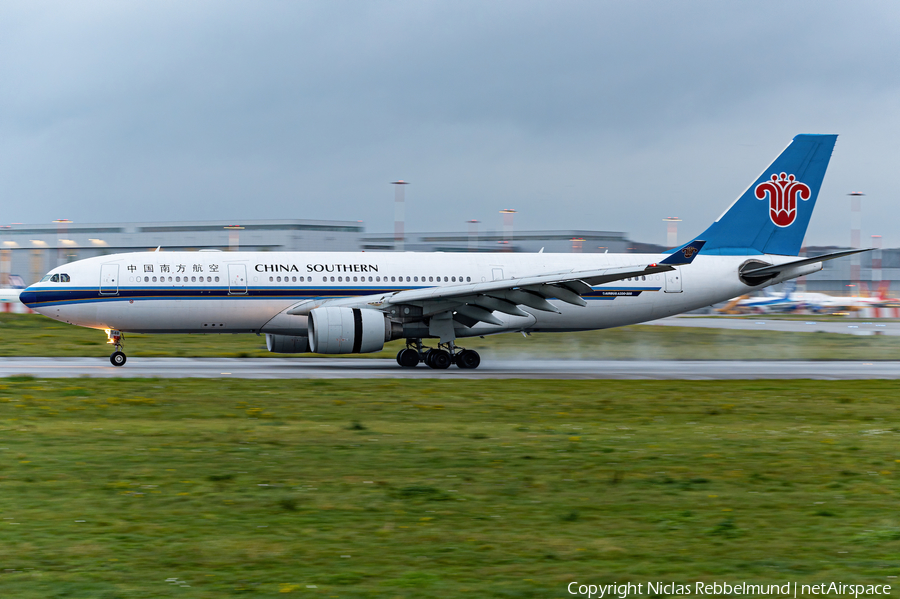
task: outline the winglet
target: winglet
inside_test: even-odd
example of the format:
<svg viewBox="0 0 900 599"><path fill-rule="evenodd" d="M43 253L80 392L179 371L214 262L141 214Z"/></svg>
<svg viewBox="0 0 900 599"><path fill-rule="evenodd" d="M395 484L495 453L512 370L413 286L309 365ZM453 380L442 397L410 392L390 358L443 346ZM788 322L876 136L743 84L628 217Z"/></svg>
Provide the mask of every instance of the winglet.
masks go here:
<svg viewBox="0 0 900 599"><path fill-rule="evenodd" d="M680 248L665 259L659 263L672 266L679 265L690 264L703 247L706 242L702 240L695 240Z"/></svg>

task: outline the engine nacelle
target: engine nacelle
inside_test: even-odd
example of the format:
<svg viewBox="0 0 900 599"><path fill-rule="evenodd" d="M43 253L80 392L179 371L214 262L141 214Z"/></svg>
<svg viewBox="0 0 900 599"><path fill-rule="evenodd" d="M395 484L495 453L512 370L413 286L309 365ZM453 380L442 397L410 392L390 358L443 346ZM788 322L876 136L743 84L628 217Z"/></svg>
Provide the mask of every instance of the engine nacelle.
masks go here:
<svg viewBox="0 0 900 599"><path fill-rule="evenodd" d="M308 327L310 351L322 354L370 353L382 350L384 343L391 338L391 322L378 310L340 307L324 307L311 310L308 317Z"/></svg>
<svg viewBox="0 0 900 599"><path fill-rule="evenodd" d="M269 352L278 353L306 353L310 351L309 346L309 341L307 337L269 334L266 334L266 344Z"/></svg>

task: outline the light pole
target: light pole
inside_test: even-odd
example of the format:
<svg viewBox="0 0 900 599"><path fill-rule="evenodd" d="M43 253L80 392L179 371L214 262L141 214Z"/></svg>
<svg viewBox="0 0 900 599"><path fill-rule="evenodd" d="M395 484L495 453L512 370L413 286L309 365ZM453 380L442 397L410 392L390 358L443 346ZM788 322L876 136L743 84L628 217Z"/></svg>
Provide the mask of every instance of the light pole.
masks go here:
<svg viewBox="0 0 900 599"><path fill-rule="evenodd" d="M510 208L509 208L498 211L503 215L504 238L503 243L505 247L505 251L512 251L513 231L513 219L517 211Z"/></svg>
<svg viewBox="0 0 900 599"><path fill-rule="evenodd" d="M469 225L468 230L468 249L471 253L477 251L478 237L478 225L480 221L473 219L466 221Z"/></svg>
<svg viewBox="0 0 900 599"><path fill-rule="evenodd" d="M847 194L851 199L851 249L860 249L861 225L861 200L865 195L864 193L857 191ZM859 296L860 272L860 257L858 253L851 256L851 271L850 276L851 282L851 286L855 288L855 294Z"/></svg>
<svg viewBox="0 0 900 599"><path fill-rule="evenodd" d="M395 251L403 251L405 238L404 224L405 200L405 186L409 184L407 181L399 180L391 183L395 188L395 210L394 247Z"/></svg>
<svg viewBox="0 0 900 599"><path fill-rule="evenodd" d="M663 221L667 223L667 245L669 248L673 248L677 246L677 234L678 222L682 222L679 217L670 216L663 219Z"/></svg>
<svg viewBox="0 0 900 599"><path fill-rule="evenodd" d="M877 282L877 288L879 292L882 285L882 235L872 235L872 247L875 248L872 258L872 284L874 288Z"/></svg>
<svg viewBox="0 0 900 599"><path fill-rule="evenodd" d="M228 225L223 228L229 231L229 250L234 252L239 251L239 231L244 229L244 227L239 225Z"/></svg>

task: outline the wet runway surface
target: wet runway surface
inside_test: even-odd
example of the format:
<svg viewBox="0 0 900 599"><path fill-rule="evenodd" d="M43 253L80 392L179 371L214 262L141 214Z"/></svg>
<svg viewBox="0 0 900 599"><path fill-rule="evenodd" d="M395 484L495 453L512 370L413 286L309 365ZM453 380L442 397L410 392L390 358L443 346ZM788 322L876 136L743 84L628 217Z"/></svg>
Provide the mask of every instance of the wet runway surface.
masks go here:
<svg viewBox="0 0 900 599"><path fill-rule="evenodd" d="M790 320L768 319L764 316L735 318L689 316L687 317L672 317L649 322L644 324L664 326L715 328L735 330L761 330L791 332L804 332L808 333L821 332L860 335L900 335L900 322L856 319L847 319L823 321L817 321L813 315L804 320Z"/></svg>
<svg viewBox="0 0 900 599"><path fill-rule="evenodd" d="M354 378L498 379L511 378L676 380L759 379L783 379L802 378L828 380L871 379L900 379L900 361L853 362L849 361L692 361L538 360L485 359L477 370L460 370L454 366L447 370L433 370L423 365L410 369L399 367L394 360L382 359L273 358L245 359L198 358L131 358L124 367L112 367L107 358L36 358L0 358L0 377L20 375L54 378L95 377L99 378L124 377L283 379L328 378L339 379Z"/></svg>

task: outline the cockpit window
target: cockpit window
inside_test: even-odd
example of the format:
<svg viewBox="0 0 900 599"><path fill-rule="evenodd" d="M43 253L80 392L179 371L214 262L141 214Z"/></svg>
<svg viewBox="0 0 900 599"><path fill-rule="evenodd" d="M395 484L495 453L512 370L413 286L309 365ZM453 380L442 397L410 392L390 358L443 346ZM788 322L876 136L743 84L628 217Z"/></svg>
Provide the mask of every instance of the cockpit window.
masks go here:
<svg viewBox="0 0 900 599"><path fill-rule="evenodd" d="M68 274L60 273L50 275L50 274L44 276L41 280L41 282L59 282L66 283L70 282L70 277Z"/></svg>

